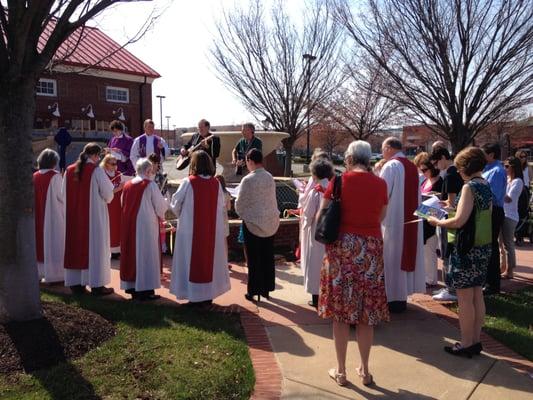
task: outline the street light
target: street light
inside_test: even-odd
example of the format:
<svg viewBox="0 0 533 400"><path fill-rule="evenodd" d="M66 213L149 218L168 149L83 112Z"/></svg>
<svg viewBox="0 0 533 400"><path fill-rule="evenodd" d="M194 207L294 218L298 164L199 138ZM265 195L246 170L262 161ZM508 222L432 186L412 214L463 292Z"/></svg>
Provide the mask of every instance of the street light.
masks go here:
<svg viewBox="0 0 533 400"><path fill-rule="evenodd" d="M163 122L162 105L162 101L167 97L162 95L158 95L155 97L159 98L160 102L160 126L161 132L163 129Z"/></svg>
<svg viewBox="0 0 533 400"><path fill-rule="evenodd" d="M306 61L307 65L307 90L308 88L307 97L307 149L306 153L307 163L308 165L310 162L310 88L311 68L311 64L317 57L308 53L303 55L303 59Z"/></svg>

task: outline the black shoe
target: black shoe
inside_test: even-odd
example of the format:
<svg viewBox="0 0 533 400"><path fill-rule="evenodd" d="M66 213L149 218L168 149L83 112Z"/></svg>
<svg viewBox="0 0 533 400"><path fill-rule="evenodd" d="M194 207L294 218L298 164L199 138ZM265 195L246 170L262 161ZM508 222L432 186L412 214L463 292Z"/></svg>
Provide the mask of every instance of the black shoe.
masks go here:
<svg viewBox="0 0 533 400"><path fill-rule="evenodd" d="M483 349L482 344L481 342L478 342L467 348L473 355L479 355Z"/></svg>
<svg viewBox="0 0 533 400"><path fill-rule="evenodd" d="M391 301L393 302L388 302L389 311L392 313L401 313L406 311L407 306L407 302L405 301Z"/></svg>
<svg viewBox="0 0 533 400"><path fill-rule="evenodd" d="M496 295L500 294L500 289L497 289L487 286L483 288L483 294L486 296Z"/></svg>
<svg viewBox="0 0 533 400"><path fill-rule="evenodd" d="M469 358L472 358L471 346L467 348L464 348L460 346L461 345L457 343L453 346L446 346L444 347L444 351L450 354L457 356L461 356Z"/></svg>
<svg viewBox="0 0 533 400"><path fill-rule="evenodd" d="M159 295L153 294L149 294L147 295L141 296L137 299L140 301L151 301L160 299L162 297Z"/></svg>
<svg viewBox="0 0 533 400"><path fill-rule="evenodd" d="M119 260L120 258L120 253L112 253L111 255L111 259L115 260Z"/></svg>
<svg viewBox="0 0 533 400"><path fill-rule="evenodd" d="M262 296L268 300L270 300L269 292L267 291L268 292L264 292L260 295Z"/></svg>
<svg viewBox="0 0 533 400"><path fill-rule="evenodd" d="M312 295L312 300L308 301L308 305L312 307L317 308L318 306L318 295Z"/></svg>
<svg viewBox="0 0 533 400"><path fill-rule="evenodd" d="M81 285L73 285L75 286L70 286L70 289L74 295L78 295L87 294L89 293L85 286Z"/></svg>
<svg viewBox="0 0 533 400"><path fill-rule="evenodd" d="M109 295L114 293L114 289L112 288L107 288L103 286L102 287L92 288L91 290L91 294L94 296L104 296Z"/></svg>
<svg viewBox="0 0 533 400"><path fill-rule="evenodd" d="M255 302L256 300L255 300L253 295L246 293L244 296L248 301ZM260 302L260 295L257 295L257 301L258 302Z"/></svg>

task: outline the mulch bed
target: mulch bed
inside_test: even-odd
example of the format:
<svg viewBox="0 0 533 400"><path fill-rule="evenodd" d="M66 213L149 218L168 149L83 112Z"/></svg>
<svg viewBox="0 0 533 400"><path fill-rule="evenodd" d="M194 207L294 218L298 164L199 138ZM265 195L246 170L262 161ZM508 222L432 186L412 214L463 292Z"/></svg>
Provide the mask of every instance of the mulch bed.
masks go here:
<svg viewBox="0 0 533 400"><path fill-rule="evenodd" d="M111 322L92 312L57 302L42 302L43 318L38 320L0 324L0 373L6 374L23 371L28 372L50 367L62 362L82 356L89 351L115 335L115 329Z"/></svg>

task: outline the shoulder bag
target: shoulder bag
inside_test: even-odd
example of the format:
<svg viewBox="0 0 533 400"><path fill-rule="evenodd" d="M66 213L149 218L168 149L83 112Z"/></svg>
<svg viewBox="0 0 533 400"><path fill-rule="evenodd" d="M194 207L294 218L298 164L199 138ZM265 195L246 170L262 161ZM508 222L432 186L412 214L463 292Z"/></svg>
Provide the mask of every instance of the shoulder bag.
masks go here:
<svg viewBox="0 0 533 400"><path fill-rule="evenodd" d="M336 175L334 179L333 197L327 207L321 210L317 223L315 234L315 240L323 244L330 244L337 240L339 233L341 218L341 196L342 176Z"/></svg>

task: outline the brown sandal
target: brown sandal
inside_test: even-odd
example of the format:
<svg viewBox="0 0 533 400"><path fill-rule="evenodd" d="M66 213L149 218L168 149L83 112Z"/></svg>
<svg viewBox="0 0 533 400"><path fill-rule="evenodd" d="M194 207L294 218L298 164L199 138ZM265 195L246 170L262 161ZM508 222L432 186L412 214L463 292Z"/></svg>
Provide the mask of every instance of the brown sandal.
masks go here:
<svg viewBox="0 0 533 400"><path fill-rule="evenodd" d="M345 386L347 383L346 374L342 374L337 372L337 369L333 368L328 371L328 375L340 386Z"/></svg>

